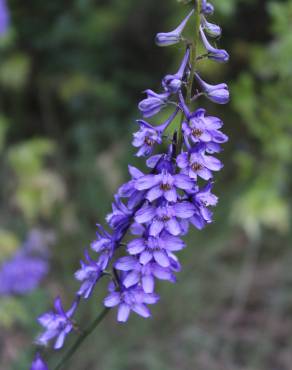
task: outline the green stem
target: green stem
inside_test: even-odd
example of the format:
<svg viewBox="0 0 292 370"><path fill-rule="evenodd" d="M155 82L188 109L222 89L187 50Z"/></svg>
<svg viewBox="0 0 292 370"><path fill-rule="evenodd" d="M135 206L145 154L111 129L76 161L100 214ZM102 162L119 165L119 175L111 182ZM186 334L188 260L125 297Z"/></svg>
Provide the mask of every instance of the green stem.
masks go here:
<svg viewBox="0 0 292 370"><path fill-rule="evenodd" d="M198 53L198 49L200 26L200 19L202 3L202 0L195 0L195 27L194 38L190 46L190 56L191 68L189 77L187 82L186 91L186 103L189 107L191 105L192 91L194 78L196 67ZM177 154L181 152L182 144L182 125L184 117L183 112L182 114L179 131L178 135L178 139Z"/></svg>
<svg viewBox="0 0 292 370"><path fill-rule="evenodd" d="M54 370L58 370L62 369L66 362L73 356L76 351L81 345L86 338L91 334L104 318L108 313L110 310L109 308L105 308L97 317L88 327L78 338L76 341L64 356L54 369Z"/></svg>

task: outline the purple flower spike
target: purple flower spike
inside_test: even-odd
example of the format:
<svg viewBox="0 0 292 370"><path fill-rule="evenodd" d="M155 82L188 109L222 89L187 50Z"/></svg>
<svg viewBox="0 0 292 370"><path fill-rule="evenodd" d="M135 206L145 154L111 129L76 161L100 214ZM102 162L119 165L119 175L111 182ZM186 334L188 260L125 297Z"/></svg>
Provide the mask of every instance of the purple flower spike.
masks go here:
<svg viewBox="0 0 292 370"><path fill-rule="evenodd" d="M169 92L174 94L178 92L182 85L182 80L185 73L186 68L189 61L190 54L190 50L188 48L187 50L184 57L180 67L177 73L173 75L166 75L163 80L162 84L165 90Z"/></svg>
<svg viewBox="0 0 292 370"><path fill-rule="evenodd" d="M230 96L229 90L227 84L223 83L222 83L215 85L211 85L202 80L200 76L196 73L195 75L203 90L208 98L213 102L219 104L225 104L229 102Z"/></svg>
<svg viewBox="0 0 292 370"><path fill-rule="evenodd" d="M4 35L6 33L9 26L10 20L8 8L6 2L6 0L0 0L0 36Z"/></svg>
<svg viewBox="0 0 292 370"><path fill-rule="evenodd" d="M38 318L39 323L47 330L37 338L37 344L44 346L47 346L48 342L54 338L56 338L54 349L59 349L63 347L64 341L66 337L71 331L73 329L73 325L71 319L77 307L78 303L76 300L71 307L66 313L64 310L61 301L59 297L57 297L54 304L55 311L46 313L42 315Z"/></svg>
<svg viewBox="0 0 292 370"><path fill-rule="evenodd" d="M208 115L205 109L199 108L192 112L191 105L198 97L203 96L218 104L226 104L229 100L229 89L225 83L213 85L206 83L197 73L197 59L204 61L204 56L190 58L195 52L196 45L183 38L183 31L196 8L198 13L193 25L194 39L201 38L209 58L219 62L228 62L229 56L226 51L212 46L207 37L220 37L221 27L207 21L206 16L214 12L214 7L205 0L200 1L186 1L193 9L174 31L157 34L156 41L159 46L167 46L183 41L185 47L183 59L177 72L165 76L162 81L162 94L149 89L145 91L146 96L138 105L142 118L137 120L140 129L134 134L132 144L137 150L136 156L141 157L151 156L146 160L147 174L135 167L129 166L130 179L119 187L112 205L112 211L106 218L107 225L111 230L110 234L99 224L96 240L91 244L91 248L97 255L92 259L85 251L85 261L81 261L81 267L74 275L81 285L76 295L76 301L68 312L64 312L59 297L55 302L55 310L40 316L39 321L46 331L37 339L39 344L45 345L54 338L56 349L63 347L65 336L73 330L72 316L81 298L89 298L101 276L110 275L109 292L103 302L107 308L117 307L117 321L126 323L132 311L145 319L152 315L147 305L157 303L159 298L155 293L156 280L176 281L176 274L182 269L176 254L186 246L182 238L191 226L201 229L211 222L213 217L212 207L216 205L218 199L212 192L211 180L215 171L219 171L224 165L212 154L221 152L221 145L229 139L221 131L223 123L219 118ZM173 112L165 122L154 124L148 119L159 113L165 107ZM199 88L195 96L191 97L193 78L198 80ZM181 122L173 122L179 111L181 115ZM113 274L108 273L108 269L113 269ZM159 151L153 155L159 145Z"/></svg>
<svg viewBox="0 0 292 370"><path fill-rule="evenodd" d="M208 53L208 58L218 62L224 63L228 62L229 58L229 55L226 50L222 49L217 49L212 46L209 42L201 26L200 28L200 32L202 41L205 47L209 54Z"/></svg>
<svg viewBox="0 0 292 370"><path fill-rule="evenodd" d="M134 286L127 289L126 287L122 286L120 291L111 291L109 295L104 299L104 305L109 308L114 307L118 305L118 311L117 320L120 322L126 322L128 319L131 311L135 312L135 313L144 318L148 318L152 315L146 304L154 304L158 302L159 296L153 293L151 294L146 294L140 286Z"/></svg>
<svg viewBox="0 0 292 370"><path fill-rule="evenodd" d="M167 105L167 102L169 97L169 93L158 94L153 91L149 89L144 92L147 94L147 98L141 101L138 106L139 109L142 113L144 117L151 117L156 114L160 112L161 109Z"/></svg>
<svg viewBox="0 0 292 370"><path fill-rule="evenodd" d="M87 251L86 250L85 255L85 256L87 263L80 261L81 265L81 269L75 272L75 278L80 281L82 282L82 284L77 294L84 297L86 300L90 296L96 284L101 276L103 271L102 270L99 264L92 260L89 255Z"/></svg>
<svg viewBox="0 0 292 370"><path fill-rule="evenodd" d="M39 353L37 353L32 363L30 370L49 370L46 364Z"/></svg>
<svg viewBox="0 0 292 370"><path fill-rule="evenodd" d="M176 44L181 41L181 36L184 29L188 21L195 11L193 9L182 22L176 29L170 32L166 33L158 33L156 36L155 41L157 45L162 47Z"/></svg>

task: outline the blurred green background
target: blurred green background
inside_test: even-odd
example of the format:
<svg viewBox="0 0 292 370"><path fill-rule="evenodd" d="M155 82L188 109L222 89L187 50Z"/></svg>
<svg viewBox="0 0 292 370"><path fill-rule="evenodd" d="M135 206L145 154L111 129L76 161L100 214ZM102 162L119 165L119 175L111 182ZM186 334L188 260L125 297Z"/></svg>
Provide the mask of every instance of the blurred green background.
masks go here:
<svg viewBox="0 0 292 370"><path fill-rule="evenodd" d="M175 0L51 0L47 2L9 0L12 24L8 34L0 40L0 200L0 261L11 255L31 227L40 226L55 230L58 240L52 248L51 271L40 289L25 297L0 298L0 370L28 370L33 352L31 342L40 329L35 321L36 316L49 308L55 295L60 294L68 306L78 285L71 276L78 267L83 250L95 236L95 222L101 222L110 208L112 196L120 183L128 178L127 163L143 167L143 161L133 157L134 151L130 146L132 132L137 128L133 120L138 117L137 104L146 88L158 89L163 74L175 72L183 52L180 46L159 50L153 42L156 32L171 30L186 13L186 8ZM225 131L230 138L221 157L226 165L221 174L216 176L215 191L220 197L213 224L201 232L192 231L188 237L188 248L179 254L184 267L176 287L166 283L158 284L162 300L153 310L153 320L145 320L132 316L127 325L118 325L112 313L79 351L67 369L81 370L292 370L292 247L291 243L292 81L292 0L215 0L216 14L211 18L223 26L224 32L220 45L231 53L231 63L224 65L208 62L203 69L203 76L209 81L230 83L233 101L227 106L208 105L209 112L225 119ZM102 282L90 302L82 304L77 318L80 322L87 323L99 313L106 287ZM52 354L49 359L54 364L61 354Z"/></svg>

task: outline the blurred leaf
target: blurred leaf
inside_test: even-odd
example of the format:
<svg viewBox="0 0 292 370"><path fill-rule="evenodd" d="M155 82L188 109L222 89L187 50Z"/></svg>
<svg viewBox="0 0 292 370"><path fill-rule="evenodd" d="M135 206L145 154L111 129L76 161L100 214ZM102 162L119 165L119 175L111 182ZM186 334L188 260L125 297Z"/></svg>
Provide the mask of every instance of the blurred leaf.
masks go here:
<svg viewBox="0 0 292 370"><path fill-rule="evenodd" d="M4 86L18 90L23 88L27 81L28 75L30 71L30 61L29 57L21 53L17 53L12 55L3 61L0 65L0 83Z"/></svg>
<svg viewBox="0 0 292 370"><path fill-rule="evenodd" d="M18 322L23 323L29 320L29 312L27 312L23 306L22 302L17 299L18 298L10 297L2 297L0 301L0 326L5 328L7 329L11 327L15 322Z"/></svg>
<svg viewBox="0 0 292 370"><path fill-rule="evenodd" d="M54 149L54 145L53 142L47 139L33 139L24 143L18 144L10 147L8 154L9 163L18 176L27 178L31 175L38 173L41 169L44 163L45 157L53 153Z"/></svg>
<svg viewBox="0 0 292 370"><path fill-rule="evenodd" d="M19 247L20 243L20 242L16 236L16 235L9 231L2 229L0 229L0 262L4 261L6 259Z"/></svg>
<svg viewBox="0 0 292 370"><path fill-rule="evenodd" d="M8 128L8 122L7 118L1 115L0 116L0 152L2 151L4 146L5 142L6 133Z"/></svg>

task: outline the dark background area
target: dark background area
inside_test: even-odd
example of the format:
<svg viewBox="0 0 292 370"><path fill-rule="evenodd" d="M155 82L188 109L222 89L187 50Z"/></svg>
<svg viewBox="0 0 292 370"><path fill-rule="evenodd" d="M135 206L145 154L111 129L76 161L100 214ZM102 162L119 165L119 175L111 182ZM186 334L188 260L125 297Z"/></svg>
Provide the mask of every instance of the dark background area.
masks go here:
<svg viewBox="0 0 292 370"><path fill-rule="evenodd" d="M32 227L39 226L54 230L57 242L52 246L51 269L46 280L38 290L27 296L0 298L0 368L4 370L28 369L33 352L31 344L39 329L34 318L50 307L54 297L59 294L68 306L78 286L72 275L78 266L83 250L95 236L95 224L103 220L110 207L113 194L122 182L127 180L127 163L143 167L143 160L135 158L130 142L138 115L137 104L146 88L157 90L163 76L176 70L183 53L182 46L160 49L153 43L156 32L172 30L186 14L188 8L173 0L127 0L21 1L9 0L12 24L8 34L0 40L0 201L0 263L10 256ZM222 117L229 140L221 157L226 167L216 178L215 192L221 198L212 225L200 232L192 230L187 238L188 248L179 254L184 267L177 285L159 284L160 302L153 310L153 318L147 321L133 315L127 325L118 325L112 313L78 352L69 368L75 370L292 370L292 364L291 182L292 122L292 1L252 0L214 0L216 13L210 18L223 27L223 36L219 44L230 52L231 62L225 65L209 62L202 66L202 74L209 82L229 82L232 96L231 104L224 106L207 105L210 114ZM90 301L81 305L78 318L81 325L93 319L101 309L101 301L107 288L101 282ZM53 364L61 355L54 354L49 357Z"/></svg>

